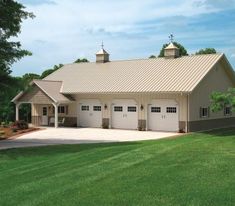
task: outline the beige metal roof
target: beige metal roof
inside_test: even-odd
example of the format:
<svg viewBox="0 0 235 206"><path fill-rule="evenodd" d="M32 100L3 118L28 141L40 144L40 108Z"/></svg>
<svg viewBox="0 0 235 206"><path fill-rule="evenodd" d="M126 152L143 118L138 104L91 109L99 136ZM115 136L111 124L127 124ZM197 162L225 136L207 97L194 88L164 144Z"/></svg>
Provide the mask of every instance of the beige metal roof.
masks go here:
<svg viewBox="0 0 235 206"><path fill-rule="evenodd" d="M38 80L33 80L32 85L33 83L35 84L46 94L55 102L70 102L72 99L60 93L61 85L62 87L62 82L60 81L56 81Z"/></svg>
<svg viewBox="0 0 235 206"><path fill-rule="evenodd" d="M60 91L63 93L114 93L149 92L191 92L196 86L224 54L211 54L209 55L200 55L186 56L174 59L157 58L153 59L132 60L126 61L116 61L104 63L94 63L72 64L65 65L65 66L45 78L45 80L64 81ZM57 89L59 88L59 83L56 83Z"/></svg>

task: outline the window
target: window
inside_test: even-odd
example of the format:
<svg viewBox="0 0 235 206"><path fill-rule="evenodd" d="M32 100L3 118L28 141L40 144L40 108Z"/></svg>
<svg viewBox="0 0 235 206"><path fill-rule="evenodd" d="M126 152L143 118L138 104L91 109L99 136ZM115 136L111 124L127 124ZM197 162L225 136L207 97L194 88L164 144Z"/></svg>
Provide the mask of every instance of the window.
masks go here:
<svg viewBox="0 0 235 206"><path fill-rule="evenodd" d="M101 106L93 106L93 111L101 111Z"/></svg>
<svg viewBox="0 0 235 206"><path fill-rule="evenodd" d="M43 107L43 116L46 116L47 114L47 107Z"/></svg>
<svg viewBox="0 0 235 206"><path fill-rule="evenodd" d="M58 113L65 113L65 107L63 106L59 106L58 109Z"/></svg>
<svg viewBox="0 0 235 206"><path fill-rule="evenodd" d="M87 105L83 105L82 107L81 105L81 110L84 111L89 111L89 106Z"/></svg>
<svg viewBox="0 0 235 206"><path fill-rule="evenodd" d="M206 107L201 107L200 110L200 117L208 117L209 116L208 112L208 108Z"/></svg>
<svg viewBox="0 0 235 206"><path fill-rule="evenodd" d="M161 107L151 107L151 112L154 113L160 113L161 111Z"/></svg>
<svg viewBox="0 0 235 206"><path fill-rule="evenodd" d="M122 112L123 111L123 107L121 106L114 106L114 111L117 112Z"/></svg>
<svg viewBox="0 0 235 206"><path fill-rule="evenodd" d="M177 108L175 107L167 107L166 110L167 113L177 113Z"/></svg>
<svg viewBox="0 0 235 206"><path fill-rule="evenodd" d="M128 112L136 112L136 110L137 110L135 106L128 106Z"/></svg>
<svg viewBox="0 0 235 206"><path fill-rule="evenodd" d="M231 115L232 111L231 112L231 107L229 106L225 106L224 109L224 115L226 116Z"/></svg>

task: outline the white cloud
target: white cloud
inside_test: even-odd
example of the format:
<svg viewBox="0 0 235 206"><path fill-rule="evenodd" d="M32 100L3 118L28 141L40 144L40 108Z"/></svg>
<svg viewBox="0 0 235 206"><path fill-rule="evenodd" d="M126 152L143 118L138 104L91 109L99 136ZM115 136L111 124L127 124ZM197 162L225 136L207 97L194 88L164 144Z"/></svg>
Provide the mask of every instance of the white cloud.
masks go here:
<svg viewBox="0 0 235 206"><path fill-rule="evenodd" d="M37 17L32 20L27 20L23 23L22 32L19 36L19 39L25 48L31 50L34 55L26 58L22 61L14 65L14 74L20 74L27 71L31 68L34 70L41 71L55 64L70 62L79 57L86 57L94 61L94 54L99 48L101 41L104 40L105 46L111 53L111 57L116 58L127 58L144 57L141 55L145 55L151 54L151 49L156 48L167 40L167 35L172 32L174 33L177 28L183 28L187 26L187 18L198 15L217 11L218 8L209 8L203 4L196 4L197 0L167 0L163 1L157 0L121 0L117 1L101 0L38 0L34 4L32 0L22 0L26 5L28 11L32 11ZM17 69L22 67L22 70ZM138 52L142 47L143 49Z"/></svg>
<svg viewBox="0 0 235 206"><path fill-rule="evenodd" d="M230 57L235 58L235 53L234 53L230 55L232 56Z"/></svg>

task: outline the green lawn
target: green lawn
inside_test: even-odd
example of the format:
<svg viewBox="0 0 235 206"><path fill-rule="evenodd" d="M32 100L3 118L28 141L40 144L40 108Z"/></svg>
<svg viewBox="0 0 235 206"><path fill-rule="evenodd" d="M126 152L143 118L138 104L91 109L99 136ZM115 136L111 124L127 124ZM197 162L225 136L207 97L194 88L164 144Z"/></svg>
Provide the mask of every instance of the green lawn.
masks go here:
<svg viewBox="0 0 235 206"><path fill-rule="evenodd" d="M210 205L214 206L235 205L235 129L225 129L212 132L191 134L176 138L162 139L163 140L127 143L76 145L64 145L33 148L15 149L0 151L0 206L14 205L31 206L37 205L56 206L82 205L93 206L118 205L122 206L139 205L147 206L156 205L166 206L171 205L203 206Z"/></svg>

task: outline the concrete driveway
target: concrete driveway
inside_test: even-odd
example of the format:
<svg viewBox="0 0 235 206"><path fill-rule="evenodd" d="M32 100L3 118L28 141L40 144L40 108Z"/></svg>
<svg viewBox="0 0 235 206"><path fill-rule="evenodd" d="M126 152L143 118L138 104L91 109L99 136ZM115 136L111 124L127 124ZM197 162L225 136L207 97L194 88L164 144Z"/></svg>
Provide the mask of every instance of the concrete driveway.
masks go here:
<svg viewBox="0 0 235 206"><path fill-rule="evenodd" d="M7 140L0 141L0 149L16 148L21 147L43 146L45 145L68 144L94 143L117 142L136 141L147 140L151 140L158 139L180 135L179 133L161 132L142 131L128 130L107 129L93 128L57 128L59 129L51 128L47 128L42 130L37 131L27 134L21 136L15 139Z"/></svg>

